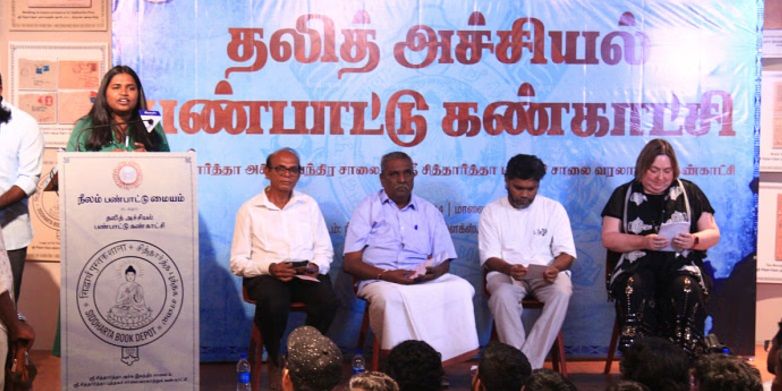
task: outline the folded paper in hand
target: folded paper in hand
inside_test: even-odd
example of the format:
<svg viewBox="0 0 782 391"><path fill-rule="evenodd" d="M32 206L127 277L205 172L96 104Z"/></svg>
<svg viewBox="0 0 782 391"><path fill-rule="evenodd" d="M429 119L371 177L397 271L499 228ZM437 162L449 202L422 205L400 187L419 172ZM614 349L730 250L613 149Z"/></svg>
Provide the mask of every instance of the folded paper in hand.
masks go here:
<svg viewBox="0 0 782 391"><path fill-rule="evenodd" d="M666 223L661 225L659 230L658 235L668 240L668 245L659 251L672 252L676 251L672 246L672 241L674 237L681 233L685 233L689 232L690 222L673 222L671 223Z"/></svg>
<svg viewBox="0 0 782 391"><path fill-rule="evenodd" d="M535 264L531 264L527 266L527 272L523 279L525 280L540 279L544 278L544 272L549 267L545 265Z"/></svg>

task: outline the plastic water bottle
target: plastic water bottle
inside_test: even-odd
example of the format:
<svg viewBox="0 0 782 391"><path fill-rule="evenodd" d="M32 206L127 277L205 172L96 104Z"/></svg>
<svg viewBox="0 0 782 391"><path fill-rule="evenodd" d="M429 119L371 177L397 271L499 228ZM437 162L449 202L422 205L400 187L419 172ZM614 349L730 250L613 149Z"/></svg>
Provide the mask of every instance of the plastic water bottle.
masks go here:
<svg viewBox="0 0 782 391"><path fill-rule="evenodd" d="M251 391L251 367L249 362L247 359L247 353L242 353L238 362L236 366L236 373L237 377L236 388L237 391Z"/></svg>
<svg viewBox="0 0 782 391"><path fill-rule="evenodd" d="M366 370L366 362L364 357L360 350L357 350L353 357L351 361L352 367L352 373L353 375L365 372Z"/></svg>

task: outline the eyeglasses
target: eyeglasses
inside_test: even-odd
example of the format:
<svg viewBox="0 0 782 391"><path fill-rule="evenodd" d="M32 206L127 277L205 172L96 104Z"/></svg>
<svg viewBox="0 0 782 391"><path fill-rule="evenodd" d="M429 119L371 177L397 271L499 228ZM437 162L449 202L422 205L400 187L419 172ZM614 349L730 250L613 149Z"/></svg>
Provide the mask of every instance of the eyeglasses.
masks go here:
<svg viewBox="0 0 782 391"><path fill-rule="evenodd" d="M297 175L301 174L302 170L301 166L286 167L281 165L277 165L279 166L270 166L269 168L273 170L279 175L283 175L287 173L294 176Z"/></svg>

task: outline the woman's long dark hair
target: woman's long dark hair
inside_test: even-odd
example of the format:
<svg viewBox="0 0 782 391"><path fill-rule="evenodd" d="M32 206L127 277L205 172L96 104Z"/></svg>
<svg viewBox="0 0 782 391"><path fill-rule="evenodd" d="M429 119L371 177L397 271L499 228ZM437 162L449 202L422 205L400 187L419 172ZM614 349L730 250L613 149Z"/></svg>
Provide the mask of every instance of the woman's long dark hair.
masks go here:
<svg viewBox="0 0 782 391"><path fill-rule="evenodd" d="M146 99L142 85L138 76L132 68L124 65L117 65L112 68L104 75L92 108L84 118L89 118L92 122L92 128L86 146L89 151L99 151L104 145L112 143L112 132L116 124L113 120L112 111L108 104L106 97L106 91L113 77L119 74L128 74L133 78L138 90L138 98L135 109L131 111L126 132L137 142L142 143L147 151L159 151L162 139L156 132L148 132L142 122L138 110L147 110Z"/></svg>

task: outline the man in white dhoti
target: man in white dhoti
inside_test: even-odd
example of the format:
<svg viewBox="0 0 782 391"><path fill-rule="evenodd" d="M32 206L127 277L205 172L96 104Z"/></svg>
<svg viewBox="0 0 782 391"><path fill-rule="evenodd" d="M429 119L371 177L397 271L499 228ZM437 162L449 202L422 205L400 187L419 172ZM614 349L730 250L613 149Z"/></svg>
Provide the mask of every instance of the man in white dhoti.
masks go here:
<svg viewBox="0 0 782 391"><path fill-rule="evenodd" d="M412 339L425 341L442 354L442 361L455 361L473 355L478 347L472 300L474 289L466 280L448 273L450 263L457 255L442 215L433 204L412 194L415 173L412 159L404 152L392 152L382 157L380 179L383 189L367 197L354 212L348 227L344 249L344 270L359 280L358 295L369 301L370 326L381 342L381 349L388 350L403 341Z"/></svg>
<svg viewBox="0 0 782 391"><path fill-rule="evenodd" d="M572 291L569 268L577 256L567 212L559 202L537 194L539 183L545 174L546 166L537 156L519 154L509 160L504 177L508 195L495 200L486 206L481 213L479 227L479 249L481 265L487 270L486 287L490 295L489 306L494 318L500 341L520 349L528 358L533 369L541 368L547 355L564 321ZM528 337L523 327L521 316L523 309L520 301L530 293L545 304Z"/></svg>

